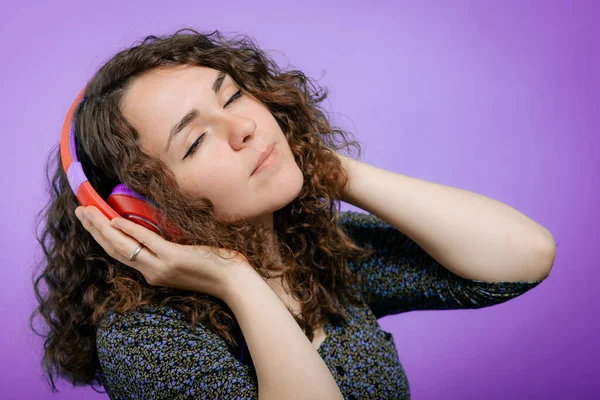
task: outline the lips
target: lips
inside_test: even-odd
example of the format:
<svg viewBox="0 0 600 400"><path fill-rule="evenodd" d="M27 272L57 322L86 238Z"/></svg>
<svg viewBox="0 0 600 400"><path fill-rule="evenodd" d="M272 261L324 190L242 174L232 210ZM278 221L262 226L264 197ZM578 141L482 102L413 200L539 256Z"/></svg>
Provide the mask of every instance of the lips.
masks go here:
<svg viewBox="0 0 600 400"><path fill-rule="evenodd" d="M251 174L252 175L261 164L271 153L274 147L275 147L275 143L273 143L269 145L265 151L261 153L257 162Z"/></svg>

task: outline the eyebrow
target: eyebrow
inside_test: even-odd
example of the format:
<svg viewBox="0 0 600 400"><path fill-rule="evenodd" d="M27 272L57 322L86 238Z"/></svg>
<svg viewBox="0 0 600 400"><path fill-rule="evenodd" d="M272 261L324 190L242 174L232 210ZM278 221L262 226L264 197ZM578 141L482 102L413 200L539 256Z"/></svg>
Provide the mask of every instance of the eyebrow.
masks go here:
<svg viewBox="0 0 600 400"><path fill-rule="evenodd" d="M199 110L194 108L186 113L181 119L178 123L173 126L170 132L169 138L166 144L165 153L168 151L171 143L176 134L183 130L185 127L195 119L200 116ZM221 70L217 76L217 77L212 86L212 90L217 95L227 74Z"/></svg>

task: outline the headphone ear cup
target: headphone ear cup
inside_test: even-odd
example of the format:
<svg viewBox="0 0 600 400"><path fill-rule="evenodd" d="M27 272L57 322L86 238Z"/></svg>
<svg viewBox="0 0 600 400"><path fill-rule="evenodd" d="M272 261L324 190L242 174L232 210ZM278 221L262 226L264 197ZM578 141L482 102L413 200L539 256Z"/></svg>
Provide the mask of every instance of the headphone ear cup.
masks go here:
<svg viewBox="0 0 600 400"><path fill-rule="evenodd" d="M164 237L167 237L158 224L158 214L156 206L150 201L138 193L130 189L124 184L118 184L113 190L107 200L107 203L122 217L138 224Z"/></svg>

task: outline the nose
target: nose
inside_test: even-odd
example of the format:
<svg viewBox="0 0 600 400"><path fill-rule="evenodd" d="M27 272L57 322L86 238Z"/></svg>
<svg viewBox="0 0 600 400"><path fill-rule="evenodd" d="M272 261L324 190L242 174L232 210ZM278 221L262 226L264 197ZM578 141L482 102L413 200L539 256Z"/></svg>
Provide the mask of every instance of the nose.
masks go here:
<svg viewBox="0 0 600 400"><path fill-rule="evenodd" d="M224 113L223 124L232 146L237 149L243 147L245 142L251 138L255 134L257 126L256 121L252 118L246 116L229 113Z"/></svg>

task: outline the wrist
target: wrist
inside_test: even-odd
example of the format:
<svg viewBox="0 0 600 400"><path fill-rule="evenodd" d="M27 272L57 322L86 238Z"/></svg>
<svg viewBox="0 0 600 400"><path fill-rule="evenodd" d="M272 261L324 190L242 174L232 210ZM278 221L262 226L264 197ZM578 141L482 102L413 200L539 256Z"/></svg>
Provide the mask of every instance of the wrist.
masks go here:
<svg viewBox="0 0 600 400"><path fill-rule="evenodd" d="M222 288L222 294L221 299L231 307L231 304L239 299L246 291L250 287L258 280L265 283L261 276L248 264L246 264L238 268L232 268L223 283Z"/></svg>
<svg viewBox="0 0 600 400"><path fill-rule="evenodd" d="M360 162L354 159L344 155L337 153L338 156L342 164L342 166L348 177L346 184L342 189L341 200L347 203L352 204L352 197L351 197L353 181L355 180L356 170Z"/></svg>

